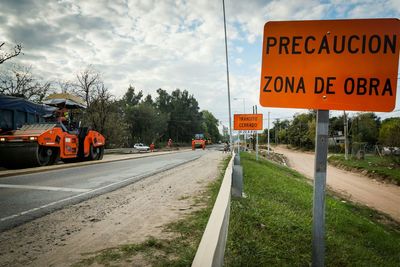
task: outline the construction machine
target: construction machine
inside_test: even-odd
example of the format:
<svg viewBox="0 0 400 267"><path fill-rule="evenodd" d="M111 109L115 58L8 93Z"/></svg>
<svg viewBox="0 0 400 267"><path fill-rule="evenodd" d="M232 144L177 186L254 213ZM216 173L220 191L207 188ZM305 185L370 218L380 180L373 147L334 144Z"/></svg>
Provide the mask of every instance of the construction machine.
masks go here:
<svg viewBox="0 0 400 267"><path fill-rule="evenodd" d="M52 165L59 159L65 162L74 162L88 160L98 160L102 159L104 152L105 138L99 133L86 127L79 127L73 129L71 121L67 121L66 115L70 109L84 108L84 102L73 96L66 94L56 94L48 98L44 103L56 107L53 118L49 119L47 123L37 122L39 123L25 124L17 129L0 133L0 165L14 168Z"/></svg>
<svg viewBox="0 0 400 267"><path fill-rule="evenodd" d="M204 134L195 134L195 136L192 140L192 150L195 150L197 148L202 148L204 150L206 146L206 141L204 137Z"/></svg>

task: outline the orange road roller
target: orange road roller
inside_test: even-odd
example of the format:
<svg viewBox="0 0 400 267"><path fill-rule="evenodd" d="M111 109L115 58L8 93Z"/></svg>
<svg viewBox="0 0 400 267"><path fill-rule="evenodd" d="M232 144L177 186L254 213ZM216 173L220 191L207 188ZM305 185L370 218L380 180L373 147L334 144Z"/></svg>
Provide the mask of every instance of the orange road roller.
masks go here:
<svg viewBox="0 0 400 267"><path fill-rule="evenodd" d="M74 162L88 160L98 160L102 159L104 153L105 137L97 132L84 127L80 128L74 132L66 130L61 124L53 124L39 123L37 124L28 124L23 126L19 129L0 135L0 165L8 167L27 167L53 165L59 159L65 162Z"/></svg>

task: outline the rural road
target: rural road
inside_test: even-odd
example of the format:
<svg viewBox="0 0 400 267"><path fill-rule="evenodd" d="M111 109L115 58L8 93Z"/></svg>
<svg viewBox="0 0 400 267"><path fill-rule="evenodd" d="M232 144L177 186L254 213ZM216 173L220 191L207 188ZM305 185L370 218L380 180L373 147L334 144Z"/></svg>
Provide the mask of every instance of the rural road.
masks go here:
<svg viewBox="0 0 400 267"><path fill-rule="evenodd" d="M364 176L362 175L342 170L332 166L328 165L327 174L327 184L332 190L337 192L346 196L351 200L365 205L387 214L400 223L400 187L395 185L383 183ZM274 151L285 155L289 162L289 166L310 178L313 179L314 173L314 153L305 153L292 150L280 146L274 148Z"/></svg>
<svg viewBox="0 0 400 267"><path fill-rule="evenodd" d="M147 157L82 166L77 166L65 169L52 169L36 173L16 175L0 178L0 231L7 229L31 220L70 204L77 203L94 196L108 192L135 182L143 178L180 165L198 158L206 151L197 150L161 155L154 157Z"/></svg>

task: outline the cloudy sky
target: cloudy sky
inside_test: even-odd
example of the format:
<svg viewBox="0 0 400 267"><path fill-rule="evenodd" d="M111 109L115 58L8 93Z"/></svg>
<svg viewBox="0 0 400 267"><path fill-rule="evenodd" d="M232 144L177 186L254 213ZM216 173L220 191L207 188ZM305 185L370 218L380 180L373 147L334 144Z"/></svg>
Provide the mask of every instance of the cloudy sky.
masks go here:
<svg viewBox="0 0 400 267"><path fill-rule="evenodd" d="M30 66L35 74L49 81L73 80L78 72L91 65L101 73L104 81L116 97L121 97L130 84L141 90L154 96L157 89L162 88L171 91L177 88L188 90L199 102L200 108L210 110L223 124L228 125L228 118L222 0L110 0L76 1L72 0L44 1L0 0L0 41L4 41L8 44L22 43L24 54L11 61ZM263 25L270 20L291 20L400 17L400 0L337 0L325 1L303 0L269 1L265 0L225 0L228 29L228 45L231 75L232 113L242 113L245 105L246 112L251 114L251 106L258 104L260 76L262 36ZM303 110L285 109L270 109L272 118L289 118L295 113ZM400 112L388 114L379 114L383 117L399 116ZM267 114L268 109L259 107L259 111ZM396 110L400 107L398 96Z"/></svg>

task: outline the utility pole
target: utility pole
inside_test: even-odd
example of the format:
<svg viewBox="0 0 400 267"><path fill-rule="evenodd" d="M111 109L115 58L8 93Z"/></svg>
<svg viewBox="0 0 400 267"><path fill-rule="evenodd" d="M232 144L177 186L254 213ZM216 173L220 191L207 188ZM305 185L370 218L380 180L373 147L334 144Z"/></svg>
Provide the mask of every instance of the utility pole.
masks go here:
<svg viewBox="0 0 400 267"><path fill-rule="evenodd" d="M347 116L345 111L343 111L344 113L344 130L345 146L345 160L348 160L348 123Z"/></svg>
<svg viewBox="0 0 400 267"><path fill-rule="evenodd" d="M267 149L267 153L269 157L270 153L270 113L268 110L268 136L267 143L268 141Z"/></svg>
<svg viewBox="0 0 400 267"><path fill-rule="evenodd" d="M227 84L228 103L229 113L229 126L230 136L230 140L231 154L233 151L233 144L232 127L231 108L230 94L229 75L229 67L228 54L227 37L226 24L225 5L224 0L223 1L223 8L224 26L225 46L226 64Z"/></svg>
<svg viewBox="0 0 400 267"><path fill-rule="evenodd" d="M239 99L243 100L243 114L246 114L245 103L245 98L232 98L235 100L241 100ZM247 146L246 141L246 134L244 130L243 135L244 147L243 151L246 151Z"/></svg>
<svg viewBox="0 0 400 267"><path fill-rule="evenodd" d="M254 152L256 149L256 136L253 132L252 137L252 148ZM252 106L253 112L253 114L256 114L255 107L257 106Z"/></svg>
<svg viewBox="0 0 400 267"><path fill-rule="evenodd" d="M258 161L259 157L259 152L258 145L259 147L258 138L258 130L254 131L256 132L256 161ZM255 105L255 114L257 114L257 105Z"/></svg>
<svg viewBox="0 0 400 267"><path fill-rule="evenodd" d="M247 149L247 139L246 141L247 137L247 133L245 131L243 136L244 142L244 150L242 151L246 151ZM244 109L243 114L246 114L245 107L245 98L243 98L243 107Z"/></svg>

